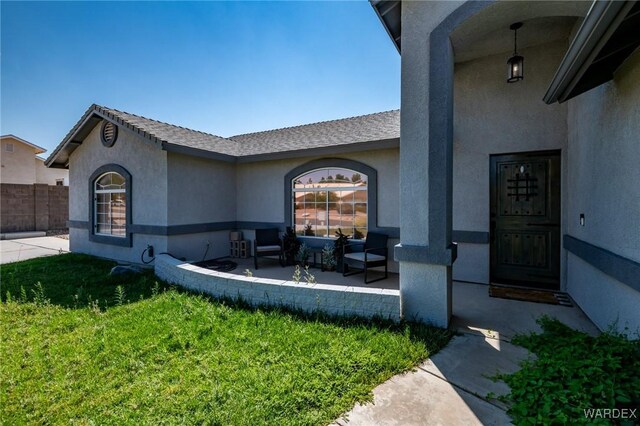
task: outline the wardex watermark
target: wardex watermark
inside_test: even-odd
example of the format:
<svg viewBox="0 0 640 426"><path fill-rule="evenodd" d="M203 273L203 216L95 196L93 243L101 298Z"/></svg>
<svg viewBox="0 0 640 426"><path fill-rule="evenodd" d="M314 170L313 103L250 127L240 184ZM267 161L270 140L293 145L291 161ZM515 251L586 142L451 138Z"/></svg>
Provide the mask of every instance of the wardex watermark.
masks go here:
<svg viewBox="0 0 640 426"><path fill-rule="evenodd" d="M638 419L638 408L589 408L583 410L585 418L594 419Z"/></svg>

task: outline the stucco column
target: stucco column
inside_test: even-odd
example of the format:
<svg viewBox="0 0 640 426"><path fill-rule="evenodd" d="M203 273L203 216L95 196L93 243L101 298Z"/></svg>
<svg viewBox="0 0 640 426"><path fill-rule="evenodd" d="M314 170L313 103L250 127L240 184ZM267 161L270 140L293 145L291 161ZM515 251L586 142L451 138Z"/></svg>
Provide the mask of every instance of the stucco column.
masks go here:
<svg viewBox="0 0 640 426"><path fill-rule="evenodd" d="M451 289L452 285L451 268L456 255L456 247L451 243L452 209L453 80L453 53L447 31L439 30L439 25L459 4L454 3L404 2L402 8L402 76L401 99L400 180L400 215L401 243L395 248L394 257L400 264L401 311L405 319L423 322L443 327L448 327L452 311Z"/></svg>

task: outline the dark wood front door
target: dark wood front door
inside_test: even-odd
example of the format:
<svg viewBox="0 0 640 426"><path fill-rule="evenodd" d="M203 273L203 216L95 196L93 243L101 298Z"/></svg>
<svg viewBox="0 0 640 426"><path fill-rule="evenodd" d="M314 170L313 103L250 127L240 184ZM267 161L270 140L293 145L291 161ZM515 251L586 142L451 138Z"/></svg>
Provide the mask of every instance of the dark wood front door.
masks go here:
<svg viewBox="0 0 640 426"><path fill-rule="evenodd" d="M560 153L555 151L511 154L491 156L491 223L491 282L509 284L549 289L559 289L560 256Z"/></svg>

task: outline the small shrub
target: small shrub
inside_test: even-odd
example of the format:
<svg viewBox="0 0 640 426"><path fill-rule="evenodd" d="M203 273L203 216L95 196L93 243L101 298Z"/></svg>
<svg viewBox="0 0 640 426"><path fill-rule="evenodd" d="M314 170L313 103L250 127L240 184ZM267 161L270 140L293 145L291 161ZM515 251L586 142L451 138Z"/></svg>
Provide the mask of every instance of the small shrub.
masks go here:
<svg viewBox="0 0 640 426"><path fill-rule="evenodd" d="M315 236L315 232L313 230L312 226L309 224L305 226L304 231L304 236Z"/></svg>
<svg viewBox="0 0 640 426"><path fill-rule="evenodd" d="M126 296L124 288L122 285L118 285L115 290L114 302L116 306L121 306L126 303Z"/></svg>
<svg viewBox="0 0 640 426"><path fill-rule="evenodd" d="M299 265L296 265L295 268L292 278L292 279L295 283L299 284L302 275L301 273L301 269Z"/></svg>
<svg viewBox="0 0 640 426"><path fill-rule="evenodd" d="M325 267L329 270L333 270L336 266L337 262L335 249L331 244L326 244L323 249L322 254L322 260Z"/></svg>
<svg viewBox="0 0 640 426"><path fill-rule="evenodd" d="M245 269L244 273L246 277L253 277L253 273L250 269L246 268L248 269Z"/></svg>
<svg viewBox="0 0 640 426"><path fill-rule="evenodd" d="M312 284L316 283L316 281L315 276L310 273L309 270L309 266L307 265L304 270L305 278L305 282L306 280L307 284Z"/></svg>
<svg viewBox="0 0 640 426"><path fill-rule="evenodd" d="M297 261L303 265L306 265L311 254L311 252L308 246L304 243L300 245L300 247L296 256L296 261Z"/></svg>
<svg viewBox="0 0 640 426"><path fill-rule="evenodd" d="M35 286L35 287L32 291L34 296L33 301L36 305L41 306L47 305L51 302L46 298L44 288L41 282L39 281L38 281Z"/></svg>

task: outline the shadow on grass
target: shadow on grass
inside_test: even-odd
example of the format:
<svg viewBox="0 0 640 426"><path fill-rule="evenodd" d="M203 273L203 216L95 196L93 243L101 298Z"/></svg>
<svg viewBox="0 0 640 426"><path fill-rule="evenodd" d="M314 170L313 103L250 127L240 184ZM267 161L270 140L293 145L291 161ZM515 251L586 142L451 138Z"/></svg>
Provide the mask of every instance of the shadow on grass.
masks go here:
<svg viewBox="0 0 640 426"><path fill-rule="evenodd" d="M69 308L83 308L93 301L97 301L101 308L115 305L121 302L128 303L151 297L154 292L155 283L159 282L156 290L160 291L170 287L156 278L152 270L137 274L129 274L111 277L108 272L118 263L87 255L70 253L0 265L0 275L2 282L1 301L6 302L8 293L13 300L33 301L40 292L51 304ZM118 301L116 297L116 289L119 285L124 288L124 300ZM41 290L37 287L40 282Z"/></svg>
<svg viewBox="0 0 640 426"><path fill-rule="evenodd" d="M184 293L193 293L181 288L177 288L157 279L152 270L147 270L142 273L110 276L109 272L116 262L81 254L71 253L0 265L0 274L2 281L1 301L6 302L8 293L13 300L31 302L38 298L46 298L49 303L71 309L85 308L96 301L101 309L124 303L131 303L150 298L155 294L171 289ZM319 312L310 313L305 311L284 306L254 306L246 300L226 298L222 299L200 295L211 302L242 310L271 312L289 315L300 321L329 323L343 327L364 327L390 331L403 334L413 341L424 343L430 354L437 352L450 340L452 333L447 330L413 322L394 322L388 319L380 318L367 319L355 316L337 316ZM124 300L118 300L117 286L122 286L124 293Z"/></svg>

